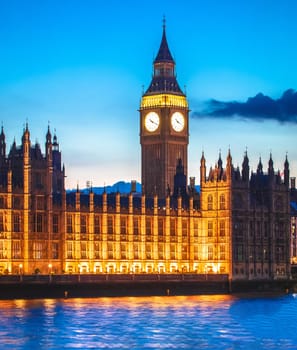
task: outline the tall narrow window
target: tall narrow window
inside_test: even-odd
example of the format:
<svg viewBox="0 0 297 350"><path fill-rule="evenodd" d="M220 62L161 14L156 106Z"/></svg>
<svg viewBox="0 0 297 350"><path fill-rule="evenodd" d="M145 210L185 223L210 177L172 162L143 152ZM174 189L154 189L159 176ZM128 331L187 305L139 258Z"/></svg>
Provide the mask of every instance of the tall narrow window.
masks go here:
<svg viewBox="0 0 297 350"><path fill-rule="evenodd" d="M208 195L207 200L207 208L208 210L212 210L213 208L213 197L212 195Z"/></svg>
<svg viewBox="0 0 297 350"><path fill-rule="evenodd" d="M225 195L223 194L221 194L219 200L220 200L220 204L219 205L221 210L224 210L226 207L225 199Z"/></svg>
<svg viewBox="0 0 297 350"><path fill-rule="evenodd" d="M100 247L99 243L95 242L94 245L94 255L95 259L99 259L100 257Z"/></svg>
<svg viewBox="0 0 297 350"><path fill-rule="evenodd" d="M171 236L175 236L176 234L176 221L173 217L171 220L170 218L170 234Z"/></svg>
<svg viewBox="0 0 297 350"><path fill-rule="evenodd" d="M125 243L121 243L120 245L121 253L121 259L127 259L127 247Z"/></svg>
<svg viewBox="0 0 297 350"><path fill-rule="evenodd" d="M0 213L0 235L3 231L7 231L5 229L4 221L4 217L3 213Z"/></svg>
<svg viewBox="0 0 297 350"><path fill-rule="evenodd" d="M20 241L13 241L12 244L12 258L14 259L18 259L22 258L21 249L21 245Z"/></svg>
<svg viewBox="0 0 297 350"><path fill-rule="evenodd" d="M53 217L53 233L58 233L59 231L59 216L56 214L54 214Z"/></svg>
<svg viewBox="0 0 297 350"><path fill-rule="evenodd" d="M196 244L194 247L194 259L197 260L198 260L198 247Z"/></svg>
<svg viewBox="0 0 297 350"><path fill-rule="evenodd" d="M133 231L134 235L139 235L139 222L138 217L134 217L133 220Z"/></svg>
<svg viewBox="0 0 297 350"><path fill-rule="evenodd" d="M81 233L85 234L86 232L87 234L87 219L86 215L81 215L80 220L80 229Z"/></svg>
<svg viewBox="0 0 297 350"><path fill-rule="evenodd" d="M43 243L41 242L33 242L33 259L42 259L43 257Z"/></svg>
<svg viewBox="0 0 297 350"><path fill-rule="evenodd" d="M213 260L213 247L212 246L208 246L208 260Z"/></svg>
<svg viewBox="0 0 297 350"><path fill-rule="evenodd" d="M0 242L0 258L3 259L1 258L6 258L5 253L4 255L5 250L4 247L4 243L1 239Z"/></svg>
<svg viewBox="0 0 297 350"><path fill-rule="evenodd" d="M164 243L159 243L158 246L158 258L160 259L164 259Z"/></svg>
<svg viewBox="0 0 297 350"><path fill-rule="evenodd" d="M114 232L114 227L113 216L110 216L110 214L107 218L107 233L109 234L113 234Z"/></svg>
<svg viewBox="0 0 297 350"><path fill-rule="evenodd" d="M67 258L69 259L73 259L73 243L71 242L67 242Z"/></svg>
<svg viewBox="0 0 297 350"><path fill-rule="evenodd" d="M170 259L174 259L172 260L176 259L176 245L174 244L170 244Z"/></svg>
<svg viewBox="0 0 297 350"><path fill-rule="evenodd" d="M235 260L239 261L237 262L242 262L243 260L243 245L237 245L239 246L235 247Z"/></svg>
<svg viewBox="0 0 297 350"><path fill-rule="evenodd" d="M134 259L139 259L139 245L138 243L134 243L133 247L134 251Z"/></svg>
<svg viewBox="0 0 297 350"><path fill-rule="evenodd" d="M43 232L43 215L39 213L36 216L36 232Z"/></svg>
<svg viewBox="0 0 297 350"><path fill-rule="evenodd" d="M55 259L59 259L59 244L57 242L53 242L52 245L52 258Z"/></svg>
<svg viewBox="0 0 297 350"><path fill-rule="evenodd" d="M146 221L146 235L151 235L152 233L152 222L151 218L147 218Z"/></svg>
<svg viewBox="0 0 297 350"><path fill-rule="evenodd" d="M152 248L151 244L146 244L146 258L148 259L152 259Z"/></svg>
<svg viewBox="0 0 297 350"><path fill-rule="evenodd" d="M159 236L163 236L164 234L164 220L161 218L159 218L158 221L158 234Z"/></svg>
<svg viewBox="0 0 297 350"><path fill-rule="evenodd" d="M101 232L101 225L100 216L96 215L94 217L94 233L96 234L100 234Z"/></svg>
<svg viewBox="0 0 297 350"><path fill-rule="evenodd" d="M72 215L67 215L67 233L73 233L73 228Z"/></svg>
<svg viewBox="0 0 297 350"><path fill-rule="evenodd" d="M13 231L16 232L20 232L20 215L18 214L13 214Z"/></svg>
<svg viewBox="0 0 297 350"><path fill-rule="evenodd" d="M182 220L182 236L185 237L187 236L188 232L188 223L186 219Z"/></svg>
<svg viewBox="0 0 297 350"><path fill-rule="evenodd" d="M222 237L226 236L225 235L225 223L224 221L220 221L219 226L219 235Z"/></svg>
<svg viewBox="0 0 297 350"><path fill-rule="evenodd" d="M224 245L220 245L219 250L219 259L221 260L225 260L226 256L225 255L225 247Z"/></svg>
<svg viewBox="0 0 297 350"><path fill-rule="evenodd" d="M81 257L82 259L86 259L87 257L87 246L86 242L81 242L81 248L80 246L81 250Z"/></svg>
<svg viewBox="0 0 297 350"><path fill-rule="evenodd" d="M113 245L112 243L108 243L107 245L108 253L108 259L112 259L114 258L113 251Z"/></svg>
<svg viewBox="0 0 297 350"><path fill-rule="evenodd" d="M188 246L187 244L183 244L182 247L182 258L183 260L187 260L188 258Z"/></svg>
<svg viewBox="0 0 297 350"><path fill-rule="evenodd" d="M194 220L194 237L198 237L198 221L196 220Z"/></svg>
<svg viewBox="0 0 297 350"><path fill-rule="evenodd" d="M123 217L121 217L120 220L120 232L122 235L126 235L127 231L127 217L125 216Z"/></svg>
<svg viewBox="0 0 297 350"><path fill-rule="evenodd" d="M213 222L209 221L208 224L208 237L212 237L213 235Z"/></svg>

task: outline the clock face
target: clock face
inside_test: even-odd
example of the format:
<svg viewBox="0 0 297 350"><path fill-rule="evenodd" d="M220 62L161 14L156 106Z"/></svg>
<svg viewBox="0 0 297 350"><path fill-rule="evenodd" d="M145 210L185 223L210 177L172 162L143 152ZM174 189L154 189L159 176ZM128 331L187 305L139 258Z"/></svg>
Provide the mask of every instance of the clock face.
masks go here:
<svg viewBox="0 0 297 350"><path fill-rule="evenodd" d="M174 112L171 117L171 124L173 129L177 132L181 132L184 128L185 124L185 120L183 114L179 112Z"/></svg>
<svg viewBox="0 0 297 350"><path fill-rule="evenodd" d="M146 129L151 132L153 132L157 130L159 126L160 122L160 120L159 115L155 112L149 112L146 116L144 121Z"/></svg>

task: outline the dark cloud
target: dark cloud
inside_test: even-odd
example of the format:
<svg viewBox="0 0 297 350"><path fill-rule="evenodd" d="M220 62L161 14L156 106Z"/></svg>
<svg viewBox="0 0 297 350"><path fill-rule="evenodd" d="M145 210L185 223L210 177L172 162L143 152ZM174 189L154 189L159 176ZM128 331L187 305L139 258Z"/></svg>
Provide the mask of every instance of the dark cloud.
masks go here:
<svg viewBox="0 0 297 350"><path fill-rule="evenodd" d="M285 122L297 123L297 91L290 89L283 93L283 95L278 99L273 99L260 93L253 97L248 98L246 102L229 101L225 102L212 99L206 103L207 105L206 109L201 112L194 112L192 117L208 117L210 116L220 118L240 117L257 120L276 120L282 123Z"/></svg>

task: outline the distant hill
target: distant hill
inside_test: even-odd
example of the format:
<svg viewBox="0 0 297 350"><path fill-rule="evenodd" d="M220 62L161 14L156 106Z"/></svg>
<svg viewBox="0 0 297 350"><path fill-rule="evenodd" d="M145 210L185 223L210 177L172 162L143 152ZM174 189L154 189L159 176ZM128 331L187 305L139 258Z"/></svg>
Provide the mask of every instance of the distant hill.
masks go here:
<svg viewBox="0 0 297 350"><path fill-rule="evenodd" d="M119 181L117 183L103 187L93 187L92 189L95 194L102 194L105 190L107 194L113 193L120 192L118 193L126 194L131 192L131 182ZM141 193L141 184L137 182L136 183L136 193ZM88 194L90 190L90 188L83 188L85 189L80 189L80 192ZM199 192L200 194L200 187L201 186L197 185L195 187L198 193ZM70 189L72 190L67 190L68 193L74 192L77 190L75 189Z"/></svg>
<svg viewBox="0 0 297 350"><path fill-rule="evenodd" d="M105 190L107 194L112 193L117 193L115 192L124 193L130 193L131 191L131 182L119 181L117 183L103 187L92 187L92 189L95 194L102 194ZM137 182L136 183L136 191L137 193L141 193L141 184ZM90 189L91 188L83 188L85 189L80 189L80 192L85 193L89 193ZM76 190L77 189L73 189L71 190L67 190L67 192L75 192Z"/></svg>

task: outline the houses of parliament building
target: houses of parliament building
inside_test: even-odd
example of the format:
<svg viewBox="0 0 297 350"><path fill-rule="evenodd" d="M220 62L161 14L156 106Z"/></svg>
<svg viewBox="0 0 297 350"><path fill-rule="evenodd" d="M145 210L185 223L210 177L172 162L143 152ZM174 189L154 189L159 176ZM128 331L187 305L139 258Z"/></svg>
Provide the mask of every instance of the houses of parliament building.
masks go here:
<svg viewBox="0 0 297 350"><path fill-rule="evenodd" d="M230 150L224 158L219 153L217 163L207 171L206 158L202 153L200 164L200 191L196 191L195 178L188 178L189 108L187 98L176 81L175 64L169 49L164 25L160 47L153 64L154 71L151 83L142 97L139 109L141 156L141 194L132 191L128 194L112 193L96 194L90 189L88 194L80 191L67 192L64 185L65 172L56 134L52 135L49 126L46 134L44 154L38 143L31 144L29 126L25 125L20 146L14 142L7 153L3 126L0 135L0 274L63 273L173 273L226 274L233 279L267 279L288 278L290 274L291 247L289 163L285 156L283 172L275 171L271 155L265 170L260 158L256 172L250 172L248 153L244 154L241 167L234 167Z"/></svg>

